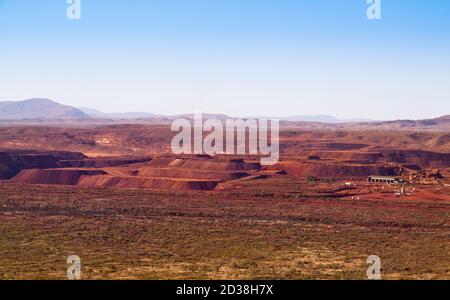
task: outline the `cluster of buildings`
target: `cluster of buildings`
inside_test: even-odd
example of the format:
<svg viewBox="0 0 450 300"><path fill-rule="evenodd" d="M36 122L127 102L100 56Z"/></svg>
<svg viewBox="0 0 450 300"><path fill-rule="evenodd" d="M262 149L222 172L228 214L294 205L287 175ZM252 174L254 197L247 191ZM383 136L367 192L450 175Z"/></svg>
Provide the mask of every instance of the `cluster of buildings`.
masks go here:
<svg viewBox="0 0 450 300"><path fill-rule="evenodd" d="M404 183L406 182L399 177L389 176L379 176L373 175L368 177L368 182L371 183L376 183L395 184L399 184Z"/></svg>
<svg viewBox="0 0 450 300"><path fill-rule="evenodd" d="M421 170L414 172L410 173L406 176L407 180L401 178L397 176L383 176L373 175L368 177L368 183L395 184L403 184L407 183L426 184L438 184L444 178L438 169L427 169L425 170Z"/></svg>

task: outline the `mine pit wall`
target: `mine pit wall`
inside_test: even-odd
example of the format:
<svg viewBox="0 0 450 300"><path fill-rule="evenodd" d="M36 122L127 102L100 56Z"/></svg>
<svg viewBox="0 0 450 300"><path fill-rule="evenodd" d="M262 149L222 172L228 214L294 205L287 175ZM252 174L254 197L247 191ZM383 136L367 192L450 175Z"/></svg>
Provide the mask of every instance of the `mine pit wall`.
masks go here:
<svg viewBox="0 0 450 300"><path fill-rule="evenodd" d="M143 167L139 169L137 176L142 177L153 177L176 178L190 178L210 180L228 180L237 179L249 176L249 173L243 172L221 172L205 171L201 171L186 169L164 168L159 168Z"/></svg>
<svg viewBox="0 0 450 300"><path fill-rule="evenodd" d="M442 153L432 152L417 150L403 150L383 149L378 150L383 154L383 156L386 161L399 163L410 164L414 164L418 166L423 169L426 168L445 168L450 167L450 153Z"/></svg>
<svg viewBox="0 0 450 300"><path fill-rule="evenodd" d="M104 175L108 174L101 170L74 170L52 169L27 169L22 171L12 179L12 181L22 183L32 184L55 185L77 185L79 181L82 176Z"/></svg>
<svg viewBox="0 0 450 300"><path fill-rule="evenodd" d="M130 177L120 177L112 176L102 170L77 170L55 169L30 169L22 171L11 180L14 182L28 184L55 185L83 186L88 187L106 187L129 188L140 188L160 190L177 190L181 191L188 190L200 190L205 191L214 190L220 181L208 180L187 180Z"/></svg>
<svg viewBox="0 0 450 300"><path fill-rule="evenodd" d="M247 177L261 169L261 165L257 163L248 163L241 159L224 160L209 158L194 158L190 159L171 157L162 157L149 162L149 158L127 159L109 159L105 158L97 159L63 160L55 162L51 160L53 168L36 168L23 170L12 179L16 182L30 184L59 185L71 185L95 187L142 188L164 190L202 190L206 191L215 189L220 182ZM128 174L124 174L122 170L108 169L102 170L97 168L125 165L147 162L146 166L136 169Z"/></svg>
<svg viewBox="0 0 450 300"><path fill-rule="evenodd" d="M15 159L9 155L5 153L0 153L0 179L9 179L16 175L18 173L23 169L23 165L22 165Z"/></svg>
<svg viewBox="0 0 450 300"><path fill-rule="evenodd" d="M294 152L287 151L283 154L293 155L304 158L306 161L308 157L317 157L324 161L329 161L353 163L373 164L386 162L410 165L416 165L423 169L428 168L445 168L450 167L450 153L442 153L417 150L385 149L383 148L377 148L367 152L361 151L326 150L300 149Z"/></svg>
<svg viewBox="0 0 450 300"><path fill-rule="evenodd" d="M185 160L176 165L176 167L184 169L202 170L213 171L242 171L259 170L261 167L261 165L256 163L234 162L233 161L225 162L207 161L203 161Z"/></svg>
<svg viewBox="0 0 450 300"><path fill-rule="evenodd" d="M27 169L45 169L68 168L101 168L142 163L150 161L150 158L146 157L130 158L131 157L89 159L84 154L76 152L65 152L49 151L44 153L24 150L22 151L4 150L6 151L0 151L0 179L8 180L14 177L21 171Z"/></svg>
<svg viewBox="0 0 450 300"><path fill-rule="evenodd" d="M52 151L44 153L29 151L19 151L6 150L0 152L0 179L5 179L7 180L12 178L22 170L27 169L39 169L58 168L59 166L58 161L65 159L82 159L87 158L82 153L70 152L54 152Z"/></svg>
<svg viewBox="0 0 450 300"><path fill-rule="evenodd" d="M317 157L321 160L329 160L355 162L368 163L366 164L372 163L376 163L383 160L383 155L379 152L365 152L343 151L328 151L306 150L302 150L292 154L293 155L307 159L309 157Z"/></svg>
<svg viewBox="0 0 450 300"><path fill-rule="evenodd" d="M284 170L289 175L304 177L312 176L321 179L353 179L351 178L366 179L369 175L391 176L395 176L399 173L399 168L392 167L361 165L350 165L326 163L283 163L283 162L274 167L276 170Z"/></svg>
<svg viewBox="0 0 450 300"><path fill-rule="evenodd" d="M192 159L179 158L169 157L162 157L152 160L148 165L149 167L160 168L165 168L184 169L204 171L219 172L233 172L257 170L261 170L261 165L258 163L248 163L241 159L227 160L217 160L212 158Z"/></svg>
<svg viewBox="0 0 450 300"><path fill-rule="evenodd" d="M99 158L101 159L96 159L74 160L63 160L58 162L58 166L64 168L100 168L113 167L117 166L134 164L138 163L142 163L150 161L150 158L125 159L119 159L121 158L113 159L109 159Z"/></svg>
<svg viewBox="0 0 450 300"><path fill-rule="evenodd" d="M214 190L221 181L182 180L165 179L151 178L125 177L103 176L83 176L78 183L79 186L94 187L107 187L145 189L164 190L187 191L189 190L206 191Z"/></svg>

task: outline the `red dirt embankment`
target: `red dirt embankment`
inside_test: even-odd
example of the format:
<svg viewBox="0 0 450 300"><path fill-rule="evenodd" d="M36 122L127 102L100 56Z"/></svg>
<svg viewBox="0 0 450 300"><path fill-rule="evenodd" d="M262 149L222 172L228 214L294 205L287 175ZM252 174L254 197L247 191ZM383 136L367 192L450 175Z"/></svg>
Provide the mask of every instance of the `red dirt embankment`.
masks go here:
<svg viewBox="0 0 450 300"><path fill-rule="evenodd" d="M61 152L53 151L49 151L45 152L28 150L5 150L0 152L0 179L10 179L19 173L22 169L32 169L55 168L59 167L58 161L66 159L76 159L80 160L86 158L82 153L59 151Z"/></svg>
<svg viewBox="0 0 450 300"><path fill-rule="evenodd" d="M422 168L441 168L450 167L450 153L441 153L425 151L417 150L409 150L387 149L380 149L379 152L381 152L385 160L391 162L413 164L417 165Z"/></svg>
<svg viewBox="0 0 450 300"><path fill-rule="evenodd" d="M176 178L190 178L210 180L229 180L242 178L248 176L249 174L245 172L223 172L203 171L186 169L168 168L161 168L143 167L139 169L137 176L142 177L153 177Z"/></svg>
<svg viewBox="0 0 450 300"><path fill-rule="evenodd" d="M194 169L208 171L230 171L228 172L245 171L258 170L262 167L257 163L247 163L242 160L219 161L197 160L175 160L170 166L183 169Z"/></svg>
<svg viewBox="0 0 450 300"><path fill-rule="evenodd" d="M139 158L127 158L115 157L113 158L97 158L78 160L63 160L58 163L59 166L63 168L100 168L120 166L146 162L150 161L150 158L145 157Z"/></svg>
<svg viewBox="0 0 450 300"><path fill-rule="evenodd" d="M382 153L378 152L372 152L350 151L344 151L338 150L340 151L324 150L300 150L295 156L302 157L306 157L304 158L316 156L323 160L349 161L358 162L370 163L374 163L382 161L383 157Z"/></svg>
<svg viewBox="0 0 450 300"><path fill-rule="evenodd" d="M397 168L391 167L372 165L356 165L332 163L304 163L282 162L277 165L274 168L278 170L283 170L287 172L287 174L306 177L307 176L313 176L322 179L339 179L362 178L372 175L392 176L396 175L398 171Z"/></svg>
<svg viewBox="0 0 450 300"><path fill-rule="evenodd" d="M76 161L63 161L68 165L73 166L77 164L98 166L104 164L109 165L123 162L124 166L101 169L72 168L50 169L40 169L24 170L12 179L17 182L32 184L65 185L72 185L96 187L141 188L164 190L213 190L220 182L247 177L252 173L260 169L260 165L256 163L248 163L241 159L224 160L207 157L177 157L173 156L154 159L150 163L133 165L141 160L112 160L100 161L96 159L91 159Z"/></svg>
<svg viewBox="0 0 450 300"><path fill-rule="evenodd" d="M11 180L22 183L34 184L57 185L77 185L81 177L84 176L103 175L108 174L102 170L93 170L71 169L28 169L22 171Z"/></svg>
<svg viewBox="0 0 450 300"><path fill-rule="evenodd" d="M149 167L160 168L164 168L185 169L202 171L225 172L234 172L258 170L261 169L261 165L258 163L250 163L246 162L242 159L219 159L203 157L191 158L162 157L161 157L153 159L148 165Z"/></svg>
<svg viewBox="0 0 450 300"><path fill-rule="evenodd" d="M88 186L91 187L107 187L130 188L141 188L167 190L213 190L220 181L206 180L187 180L179 179L157 178L133 177L134 176L124 177L113 176L102 170L65 169L30 169L21 171L18 175L13 178L13 181L28 184L57 185Z"/></svg>
<svg viewBox="0 0 450 300"><path fill-rule="evenodd" d="M202 156L198 157L173 157L160 157L153 160L145 166L138 169L137 176L140 177L153 177L183 179L210 180L229 180L242 178L248 176L250 172L256 171L262 169L259 163L250 163L246 162L242 159L229 159L206 157Z"/></svg>
<svg viewBox="0 0 450 300"><path fill-rule="evenodd" d="M450 167L450 153L442 153L418 150L375 148L367 152L361 151L345 151L341 150L337 151L331 150L318 150L308 149L298 150L294 158L303 158L304 161L309 157L317 157L317 160L332 161L338 163L347 163L354 164L358 163L363 164L372 164L395 163L407 166L414 166L413 169L417 169L417 167L424 169L427 168L443 168Z"/></svg>
<svg viewBox="0 0 450 300"><path fill-rule="evenodd" d="M134 188L141 188L161 190L203 190L201 191L214 190L220 181L200 180L188 180L160 178L129 177L101 176L83 176L78 183L79 186L100 187Z"/></svg>

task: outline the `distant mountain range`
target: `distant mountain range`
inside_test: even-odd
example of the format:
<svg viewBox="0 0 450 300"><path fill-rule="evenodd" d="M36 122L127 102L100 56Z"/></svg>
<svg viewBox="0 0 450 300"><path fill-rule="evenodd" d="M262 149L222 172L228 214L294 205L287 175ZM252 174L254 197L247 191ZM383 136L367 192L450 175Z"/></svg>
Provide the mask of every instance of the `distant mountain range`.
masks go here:
<svg viewBox="0 0 450 300"><path fill-rule="evenodd" d="M106 113L90 108L77 108L60 104L48 99L36 98L22 101L8 101L0 102L0 121L17 123L18 122L34 121L40 123L50 122L53 123L69 123L77 120L82 123L118 123L122 120L131 121L138 123L165 123L177 118L192 118L194 114L187 114L171 116L158 115L151 113L140 112L118 113ZM285 124L291 124L294 126L302 126L314 128L355 129L400 130L405 129L446 130L450 130L450 115L444 116L439 118L422 120L375 121L362 119L342 120L336 118L328 115L319 115L313 116L301 115L284 118L278 118ZM220 120L224 120L231 117L220 114L204 114L204 118L216 118Z"/></svg>
<svg viewBox="0 0 450 300"><path fill-rule="evenodd" d="M344 120L338 119L332 116L326 115L316 115L312 116L306 115L297 115L299 116L294 116L285 118L281 118L279 119L284 121L291 122L315 122L332 124L343 123L350 123L369 122L374 122L373 120L365 119L346 119Z"/></svg>
<svg viewBox="0 0 450 300"><path fill-rule="evenodd" d="M107 113L91 108L77 108L60 104L48 99L37 98L21 101L10 101L0 102L0 120L56 120L79 119L102 119L121 120L148 119L152 118L159 119L192 118L194 114L186 114L171 116L156 115L152 113L140 112L112 113ZM285 118L277 118L282 121L291 122L310 122L334 124L338 123L355 122L370 122L370 120L340 120L332 116L324 115L311 116L305 115L299 115ZM216 118L222 120L232 117L221 114L204 114L204 118Z"/></svg>
<svg viewBox="0 0 450 300"><path fill-rule="evenodd" d="M37 120L35 119L44 120L67 119L89 119L91 117L78 109L70 106L62 105L48 99L40 99L36 98L22 101L8 101L0 102L0 120Z"/></svg>
<svg viewBox="0 0 450 300"><path fill-rule="evenodd" d="M94 118L116 119L134 119L151 118L156 116L155 114L149 113L134 112L122 113L104 113L98 110L89 108L79 108L81 111L90 116Z"/></svg>

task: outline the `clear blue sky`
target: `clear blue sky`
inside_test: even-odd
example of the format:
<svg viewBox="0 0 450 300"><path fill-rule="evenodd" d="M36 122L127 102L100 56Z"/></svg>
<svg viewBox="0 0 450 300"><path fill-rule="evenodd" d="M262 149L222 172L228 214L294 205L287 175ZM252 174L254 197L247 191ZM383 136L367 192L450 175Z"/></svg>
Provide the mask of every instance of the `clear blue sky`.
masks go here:
<svg viewBox="0 0 450 300"><path fill-rule="evenodd" d="M96 108L105 111L145 111L164 114L184 113L197 110L235 115L282 116L302 114L330 114L340 118L364 118L381 119L433 117L450 113L450 0L382 0L382 20L372 22L366 18L367 0L86 0L82 0L82 20L70 22L66 17L67 0L0 0L0 100L17 100L35 97L46 97L68 105Z"/></svg>

